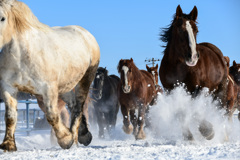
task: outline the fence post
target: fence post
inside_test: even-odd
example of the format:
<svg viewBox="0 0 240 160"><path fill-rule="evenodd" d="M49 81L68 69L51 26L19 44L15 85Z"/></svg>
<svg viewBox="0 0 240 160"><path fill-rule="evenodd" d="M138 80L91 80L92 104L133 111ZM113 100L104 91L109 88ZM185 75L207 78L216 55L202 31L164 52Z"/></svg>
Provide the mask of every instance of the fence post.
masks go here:
<svg viewBox="0 0 240 160"><path fill-rule="evenodd" d="M27 127L27 135L29 136L30 131L29 133L28 129L29 131L29 101L27 99L26 106L26 113Z"/></svg>
<svg viewBox="0 0 240 160"><path fill-rule="evenodd" d="M33 126L34 126L36 118L36 109L34 107L33 120Z"/></svg>

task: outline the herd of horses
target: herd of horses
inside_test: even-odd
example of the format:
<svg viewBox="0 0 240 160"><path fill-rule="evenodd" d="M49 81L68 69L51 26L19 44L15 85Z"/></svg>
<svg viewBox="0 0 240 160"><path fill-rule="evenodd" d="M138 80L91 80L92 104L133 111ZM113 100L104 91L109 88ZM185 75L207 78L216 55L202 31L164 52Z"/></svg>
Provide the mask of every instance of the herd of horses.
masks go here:
<svg viewBox="0 0 240 160"><path fill-rule="evenodd" d="M93 36L80 26L50 27L38 21L26 4L15 0L0 0L0 46L1 50L0 57L0 86L2 99L5 103L5 108L6 133L0 148L6 151L16 151L15 132L17 117L17 101L20 97L19 92L28 93L35 96L49 123L59 145L64 149L68 149L74 144L90 145L92 138L88 125L88 103L92 103L95 109L97 121L99 128L99 137L104 139L104 132L106 128L110 136L116 124L117 115L120 107L123 117L123 130L128 134L132 133L137 140L146 138L144 127L151 129L151 120L149 114L150 106L156 104L157 96L164 92L158 83L158 75L165 91L171 92L179 81L183 83L192 95L194 99L203 87L209 88L210 92L214 92L214 97L220 99L220 107L225 108L230 120L235 109L240 109L240 65L233 61L233 66L230 67L230 61L228 57L224 57L221 51L215 45L208 43L196 43L198 29L196 20L198 13L196 5L189 14L183 13L181 7L177 7L175 16L168 28L163 29L161 40L166 43L163 57L158 71L158 65L154 67L146 67L146 70L139 70L132 59L120 59L117 69L120 77L113 75L109 76L106 68L98 67L100 59L100 53L98 44ZM205 119L198 118L200 132L208 141L214 137L213 125ZM187 124L182 123L183 137L188 140L193 140L194 138ZM71 113L70 115L65 108L66 103ZM89 91L92 83L91 95L89 97Z"/></svg>

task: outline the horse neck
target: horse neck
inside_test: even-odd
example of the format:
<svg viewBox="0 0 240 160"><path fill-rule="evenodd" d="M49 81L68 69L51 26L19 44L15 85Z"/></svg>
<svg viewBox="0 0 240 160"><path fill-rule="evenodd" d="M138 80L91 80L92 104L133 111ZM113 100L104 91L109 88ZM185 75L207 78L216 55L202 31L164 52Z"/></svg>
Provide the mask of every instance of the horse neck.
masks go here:
<svg viewBox="0 0 240 160"><path fill-rule="evenodd" d="M236 75L235 77L236 73L231 71L230 69L229 71L229 76L234 80L235 84L236 82L239 86L240 84L238 81Z"/></svg>
<svg viewBox="0 0 240 160"><path fill-rule="evenodd" d="M104 76L104 81L102 91L102 96L105 97L109 97L110 96L110 92L107 92L110 90L111 82L109 76Z"/></svg>
<svg viewBox="0 0 240 160"><path fill-rule="evenodd" d="M177 62L175 61L179 61L179 55L181 55L181 48L180 46L176 46L174 42L172 41L168 42L168 43L164 52L164 54L168 60L169 61L175 63Z"/></svg>
<svg viewBox="0 0 240 160"><path fill-rule="evenodd" d="M143 77L140 70L135 66L134 65L134 70L131 72L135 73L133 75L133 80L132 85L133 83L133 88L138 88L139 87L138 84L139 80L141 82L143 79Z"/></svg>

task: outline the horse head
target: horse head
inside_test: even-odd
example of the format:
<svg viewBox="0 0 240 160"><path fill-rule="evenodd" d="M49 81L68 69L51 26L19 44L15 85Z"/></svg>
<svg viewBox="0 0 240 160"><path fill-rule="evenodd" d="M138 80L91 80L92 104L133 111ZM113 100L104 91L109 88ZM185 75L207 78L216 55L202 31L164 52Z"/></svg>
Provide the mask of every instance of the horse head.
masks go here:
<svg viewBox="0 0 240 160"><path fill-rule="evenodd" d="M94 94L93 94L96 99L99 100L102 98L102 93L103 89L104 81L108 74L108 70L107 72L106 68L99 67L95 76L94 82L93 85L94 90L93 91Z"/></svg>
<svg viewBox="0 0 240 160"><path fill-rule="evenodd" d="M27 5L22 2L20 2L16 0L1 0L0 3L0 48L7 44L11 41L13 36L15 35L24 33L25 31L34 28L44 28L45 25L40 24L38 20L33 14Z"/></svg>
<svg viewBox="0 0 240 160"><path fill-rule="evenodd" d="M178 56L179 60L185 63L189 66L194 66L197 64L199 57L199 53L197 50L196 38L198 31L197 24L196 26L196 21L198 13L197 7L195 5L194 7L190 13L188 14L183 13L181 8L179 4L178 6L174 18L170 27L165 29L164 34L163 34L161 39L165 42L171 42L173 50L177 50L178 51L173 51L179 55L175 55L173 56Z"/></svg>
<svg viewBox="0 0 240 160"><path fill-rule="evenodd" d="M126 93L126 94L131 92L131 90L133 82L133 69L135 65L134 65L132 57L129 61L129 59L122 60L122 58L119 62L118 67L118 73L120 74L121 84L123 86L121 86L124 93Z"/></svg>
<svg viewBox="0 0 240 160"><path fill-rule="evenodd" d="M234 81L239 85L240 85L240 64L237 64L234 59L233 64L234 65L229 68L229 74L230 74L234 77Z"/></svg>
<svg viewBox="0 0 240 160"><path fill-rule="evenodd" d="M146 65L146 67L147 71L153 75L154 83L156 85L158 85L158 64L154 67L148 67L148 65Z"/></svg>

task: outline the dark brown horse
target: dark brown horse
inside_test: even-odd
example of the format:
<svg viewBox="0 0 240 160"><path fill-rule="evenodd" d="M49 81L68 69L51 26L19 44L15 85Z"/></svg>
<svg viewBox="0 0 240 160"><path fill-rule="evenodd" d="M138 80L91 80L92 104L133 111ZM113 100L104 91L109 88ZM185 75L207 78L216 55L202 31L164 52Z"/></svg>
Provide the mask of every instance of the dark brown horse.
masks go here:
<svg viewBox="0 0 240 160"><path fill-rule="evenodd" d="M235 60L233 62L233 67L232 65L229 69L229 73L233 76L234 80L237 84L239 87L240 85L240 64L237 64Z"/></svg>
<svg viewBox="0 0 240 160"><path fill-rule="evenodd" d="M123 129L125 133L130 134L133 130L133 134L134 134L136 139L143 139L146 137L143 129L145 120L145 113L153 99L155 94L156 94L155 85L151 74L146 71L142 70L139 70L135 65L132 58L130 60L126 59L127 60L120 60L118 66L118 71L120 75L121 82L119 85L118 89L118 93L119 101L121 106L121 110L123 115L123 125L124 123ZM136 115L135 110L138 109L138 118ZM130 117L132 125L130 123L129 117Z"/></svg>
<svg viewBox="0 0 240 160"><path fill-rule="evenodd" d="M238 109L240 112L240 85L237 84L235 79L233 78L240 76L240 65L236 64L235 60L232 67L230 67L231 69L231 74L229 71L230 61L229 57L224 57L226 61L228 68L228 78L227 95L227 114L230 121L232 120L232 116L235 110ZM238 117L240 121L240 114L238 114Z"/></svg>
<svg viewBox="0 0 240 160"><path fill-rule="evenodd" d="M197 23L196 21L198 13L196 5L193 9L189 14L184 14L180 6L178 6L172 22L169 28L165 28L161 36L161 40L167 44L164 51L164 55L162 59L160 68L159 72L161 81L164 88L168 90L172 90L177 82L181 82L184 83L188 91L190 91L195 97L198 93L202 87L207 87L211 91L215 91L215 97L219 97L223 104L226 105L226 99L227 67L224 60L222 52L215 45L208 43L204 43L196 44L196 38L198 31ZM200 120L200 125L199 129L203 136L207 139L212 139L214 135L214 132L210 123L204 120ZM193 137L188 127L189 126L183 126L183 134L185 138L189 139L193 139Z"/></svg>

